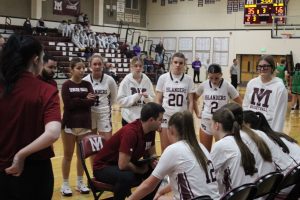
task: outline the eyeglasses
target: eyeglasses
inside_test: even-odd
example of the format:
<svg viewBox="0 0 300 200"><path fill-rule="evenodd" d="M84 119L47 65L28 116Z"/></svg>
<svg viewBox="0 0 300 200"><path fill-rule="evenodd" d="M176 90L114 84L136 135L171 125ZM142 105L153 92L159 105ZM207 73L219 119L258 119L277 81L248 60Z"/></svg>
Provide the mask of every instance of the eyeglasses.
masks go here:
<svg viewBox="0 0 300 200"><path fill-rule="evenodd" d="M267 64L266 64L264 65L259 65L257 66L257 70L267 70L272 66Z"/></svg>

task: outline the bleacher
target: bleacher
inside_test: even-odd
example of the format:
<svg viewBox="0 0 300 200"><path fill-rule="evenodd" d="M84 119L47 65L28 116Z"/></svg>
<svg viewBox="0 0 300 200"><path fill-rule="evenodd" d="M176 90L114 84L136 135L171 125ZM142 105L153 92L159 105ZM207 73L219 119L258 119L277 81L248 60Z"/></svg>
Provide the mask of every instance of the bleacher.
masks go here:
<svg viewBox="0 0 300 200"><path fill-rule="evenodd" d="M86 69L86 73L90 73L88 66L88 62L86 59L84 51L80 49L74 45L69 37L62 37L60 33L57 32L57 29L48 28L46 34L47 35L40 35L34 34L34 37L38 39L43 44L45 52L51 54L57 60L58 64L58 69L54 79L65 79L69 78L69 66L70 60L74 57L80 57L85 63L87 67ZM130 72L130 59L126 57L126 55L121 53L119 49L106 49L98 48L93 51L93 53L98 53L104 58L104 62L110 63L112 67L111 70L118 78L120 82L125 75ZM0 33L5 31L6 37L13 33L25 34L22 26L0 24ZM150 78L153 83L156 83L158 76L157 72L156 71L152 72L146 72L147 76Z"/></svg>

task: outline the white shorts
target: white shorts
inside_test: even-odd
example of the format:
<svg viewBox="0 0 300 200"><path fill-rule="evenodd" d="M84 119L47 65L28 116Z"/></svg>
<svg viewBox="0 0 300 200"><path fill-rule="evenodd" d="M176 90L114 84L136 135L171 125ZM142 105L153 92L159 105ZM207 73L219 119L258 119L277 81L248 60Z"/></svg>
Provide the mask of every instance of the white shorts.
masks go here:
<svg viewBox="0 0 300 200"><path fill-rule="evenodd" d="M110 112L101 113L93 112L92 110L91 114L92 124L92 129L97 129L97 131L102 132L110 132L112 131L111 114Z"/></svg>
<svg viewBox="0 0 300 200"><path fill-rule="evenodd" d="M168 128L168 123L171 116L167 114L165 114L164 113L163 118L161 125L162 128Z"/></svg>
<svg viewBox="0 0 300 200"><path fill-rule="evenodd" d="M72 134L75 136L78 136L86 134L92 131L90 129L82 128L69 128L65 127L64 129L65 133Z"/></svg>
<svg viewBox="0 0 300 200"><path fill-rule="evenodd" d="M211 119L207 118L201 118L200 128L207 134L210 135L212 135L211 124L212 124Z"/></svg>

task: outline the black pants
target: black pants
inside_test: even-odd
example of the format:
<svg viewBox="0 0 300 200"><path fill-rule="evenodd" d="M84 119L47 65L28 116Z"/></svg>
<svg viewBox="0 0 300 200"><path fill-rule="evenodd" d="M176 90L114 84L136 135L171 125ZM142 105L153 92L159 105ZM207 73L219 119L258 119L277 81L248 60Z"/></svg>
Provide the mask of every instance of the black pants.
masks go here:
<svg viewBox="0 0 300 200"><path fill-rule="evenodd" d="M54 180L51 161L50 159L46 160L42 160L38 161L30 160L26 160L24 165L24 169L21 176L17 177L8 175L3 171L0 172L0 198L4 200L21 200L25 199L36 200L51 200L53 194Z"/></svg>
<svg viewBox="0 0 300 200"><path fill-rule="evenodd" d="M237 81L237 75L233 74L231 76L231 84L236 88L237 88L238 82L237 83L238 79Z"/></svg>
<svg viewBox="0 0 300 200"><path fill-rule="evenodd" d="M200 72L198 71L194 71L194 75L193 79L194 83L199 83L200 83L200 76L199 78ZM196 76L197 78L197 82L196 81Z"/></svg>
<svg viewBox="0 0 300 200"><path fill-rule="evenodd" d="M121 121L122 125L123 126L124 126L128 124L128 123L123 117L122 119L122 123Z"/></svg>
<svg viewBox="0 0 300 200"><path fill-rule="evenodd" d="M114 185L113 191L114 195L114 200L123 200L131 194L131 188L137 186L152 173L152 170L150 170L145 174L142 175L138 174L134 174L133 172L129 171L121 170L116 166L109 166L99 170L95 170L93 175L97 178L96 179L102 182ZM159 186L159 184L154 191L142 199L144 200L153 200Z"/></svg>

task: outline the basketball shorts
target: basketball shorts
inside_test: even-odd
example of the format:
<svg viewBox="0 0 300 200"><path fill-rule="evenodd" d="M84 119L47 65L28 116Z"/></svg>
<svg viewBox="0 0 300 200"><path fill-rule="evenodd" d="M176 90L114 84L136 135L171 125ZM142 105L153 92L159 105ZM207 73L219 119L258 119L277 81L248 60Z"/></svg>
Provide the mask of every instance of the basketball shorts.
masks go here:
<svg viewBox="0 0 300 200"><path fill-rule="evenodd" d="M164 113L163 118L161 125L161 128L168 128L168 123L171 116L172 115L166 114L165 115Z"/></svg>
<svg viewBox="0 0 300 200"><path fill-rule="evenodd" d="M92 129L97 129L97 131L102 132L110 132L112 131L111 114L110 112L101 113L93 112L92 110L91 114L92 122Z"/></svg>
<svg viewBox="0 0 300 200"><path fill-rule="evenodd" d="M64 128L65 133L72 134L75 136L79 136L84 135L92 131L90 129L82 128L69 128L65 127L65 130Z"/></svg>
<svg viewBox="0 0 300 200"><path fill-rule="evenodd" d="M200 126L200 130L201 128L203 132L204 131L206 134L211 135L212 135L211 124L212 124L211 119L207 118L202 118L201 121Z"/></svg>
<svg viewBox="0 0 300 200"><path fill-rule="evenodd" d="M297 85L293 86L292 84L292 94L299 94L300 96L300 85Z"/></svg>

